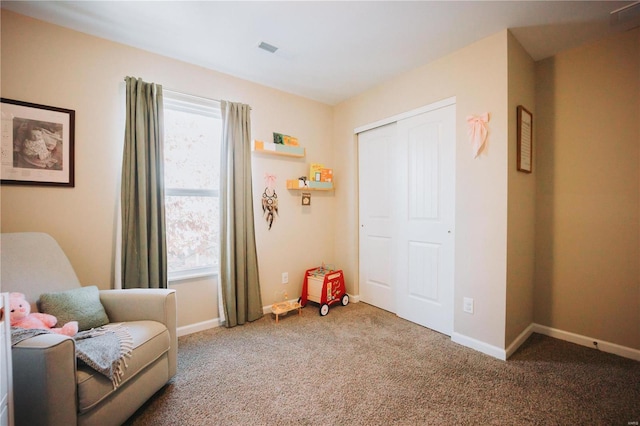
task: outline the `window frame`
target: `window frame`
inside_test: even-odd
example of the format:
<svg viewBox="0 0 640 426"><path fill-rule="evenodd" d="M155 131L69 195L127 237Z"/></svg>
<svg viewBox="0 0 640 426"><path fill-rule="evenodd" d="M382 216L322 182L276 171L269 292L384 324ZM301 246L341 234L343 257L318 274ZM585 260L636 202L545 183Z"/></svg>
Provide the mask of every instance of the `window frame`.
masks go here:
<svg viewBox="0 0 640 426"><path fill-rule="evenodd" d="M163 110L167 109L201 115L220 120L222 119L221 110L219 101L201 97L168 90L163 90ZM219 274L219 258L218 265L206 267L196 267L181 271L177 271L173 272L167 271L168 282L177 282L196 278L217 277ZM204 189L167 187L165 184L164 193L165 197L175 196L196 197L204 197L219 198L220 193L219 189ZM219 247L220 241L217 241Z"/></svg>

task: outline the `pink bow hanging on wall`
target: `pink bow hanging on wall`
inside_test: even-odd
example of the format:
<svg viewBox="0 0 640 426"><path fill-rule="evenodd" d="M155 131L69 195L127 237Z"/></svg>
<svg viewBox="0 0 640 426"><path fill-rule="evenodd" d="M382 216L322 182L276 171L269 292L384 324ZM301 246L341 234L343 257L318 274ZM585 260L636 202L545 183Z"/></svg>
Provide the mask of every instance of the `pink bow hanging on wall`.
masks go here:
<svg viewBox="0 0 640 426"><path fill-rule="evenodd" d="M264 182L266 187L270 190L274 190L275 183L276 179L276 176L272 174L266 173L264 175Z"/></svg>
<svg viewBox="0 0 640 426"><path fill-rule="evenodd" d="M475 159L479 154L484 144L485 144L488 133L489 112L477 116L475 115L471 115L467 117L468 131L469 139L472 145L474 156Z"/></svg>

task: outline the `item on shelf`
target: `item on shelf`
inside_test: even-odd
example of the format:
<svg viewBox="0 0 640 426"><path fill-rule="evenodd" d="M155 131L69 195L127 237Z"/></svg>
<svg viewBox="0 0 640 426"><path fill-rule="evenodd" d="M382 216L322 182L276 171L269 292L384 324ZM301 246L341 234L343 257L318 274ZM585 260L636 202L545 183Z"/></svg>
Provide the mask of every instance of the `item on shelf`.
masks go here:
<svg viewBox="0 0 640 426"><path fill-rule="evenodd" d="M280 145L295 146L295 147L299 146L299 144L298 139L292 136L281 134L282 133L273 132L274 143Z"/></svg>
<svg viewBox="0 0 640 426"><path fill-rule="evenodd" d="M312 163L310 164L310 168L309 179L312 181L320 181L321 179L321 172L324 167L324 165L320 163Z"/></svg>
<svg viewBox="0 0 640 426"><path fill-rule="evenodd" d="M322 168L320 174L320 181L323 182L332 182L333 178L333 173L332 169L326 168Z"/></svg>
<svg viewBox="0 0 640 426"><path fill-rule="evenodd" d="M284 139L284 144L290 146L299 146L299 143L297 138L290 136L285 136Z"/></svg>

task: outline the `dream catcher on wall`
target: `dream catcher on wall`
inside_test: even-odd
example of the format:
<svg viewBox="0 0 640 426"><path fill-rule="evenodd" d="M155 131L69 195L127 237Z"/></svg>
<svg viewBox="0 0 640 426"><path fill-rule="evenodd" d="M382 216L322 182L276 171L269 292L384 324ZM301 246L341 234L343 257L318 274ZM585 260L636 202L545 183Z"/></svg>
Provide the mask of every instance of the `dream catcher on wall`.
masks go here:
<svg viewBox="0 0 640 426"><path fill-rule="evenodd" d="M263 214L265 218L268 225L268 229L270 230L275 219L275 217L278 213L278 202L277 195L275 191L275 184L276 176L271 174L265 173L265 189L262 195L262 204Z"/></svg>

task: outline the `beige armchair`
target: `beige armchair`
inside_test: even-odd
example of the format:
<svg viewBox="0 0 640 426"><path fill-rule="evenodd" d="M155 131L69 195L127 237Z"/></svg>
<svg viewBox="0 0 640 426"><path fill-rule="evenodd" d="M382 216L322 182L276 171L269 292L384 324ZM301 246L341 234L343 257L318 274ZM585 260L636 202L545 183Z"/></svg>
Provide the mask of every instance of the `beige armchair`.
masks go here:
<svg viewBox="0 0 640 426"><path fill-rule="evenodd" d="M129 290L100 290L100 300L111 323L124 322L133 339L134 348L120 385L115 389L109 379L76 360L74 339L56 334L39 335L16 344L12 349L15 425L120 425L138 409L144 402L167 383L176 374L177 360L176 308L175 290L166 289L133 289ZM22 292L32 305L32 312L36 312L36 302L41 294L67 290L81 287L78 279L68 259L58 244L51 236L41 233L14 233L1 235L1 288L3 292Z"/></svg>

